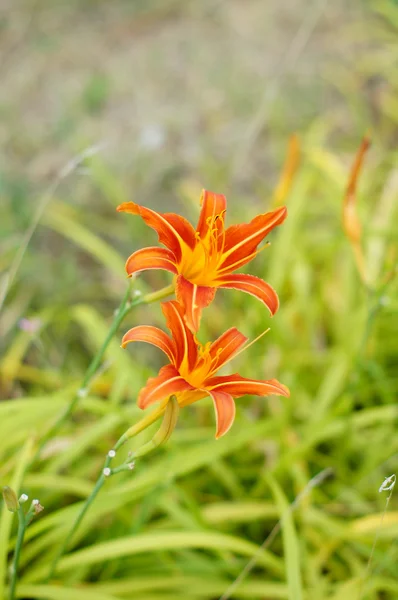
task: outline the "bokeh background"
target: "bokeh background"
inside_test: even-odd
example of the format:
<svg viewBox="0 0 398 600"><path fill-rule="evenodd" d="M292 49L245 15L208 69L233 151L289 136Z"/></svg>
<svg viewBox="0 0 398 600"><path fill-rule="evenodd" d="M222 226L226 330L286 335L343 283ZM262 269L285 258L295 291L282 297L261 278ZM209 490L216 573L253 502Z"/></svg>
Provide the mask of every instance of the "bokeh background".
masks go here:
<svg viewBox="0 0 398 600"><path fill-rule="evenodd" d="M398 4L394 1L215 0L3 1L0 8L0 274L0 472L1 482L40 499L45 509L29 527L22 553L18 597L54 600L156 600L237 598L302 600L391 599L398 597L398 491L378 492L384 478L397 472L398 304L394 269L397 256ZM140 307L131 313L112 342L89 390L69 420L32 465L32 459L41 439L78 391L89 363L103 341L126 286L123 262L132 251L157 239L136 217L115 213L116 205L129 199L165 211L176 211L196 222L201 187L228 195L228 224L247 221L281 202L278 186L292 134L298 137L300 162L284 199L290 218L270 236L271 245L247 270L268 280L280 294L281 308L272 322L257 300L237 292L220 292L202 322L201 340L212 339L234 324L252 339L269 326L272 331L235 360L231 368L250 378L278 378L291 388L291 399L241 398L236 421L226 438L214 441L214 413L207 400L180 413L179 426L165 448L139 462L134 473L112 477L93 505L53 581L44 583L51 560L98 475L106 452L125 429L141 417L134 400L143 384L163 363L161 354L145 346L120 350L120 335L135 323L162 325L159 305ZM369 286L362 284L342 222L343 198L356 152L365 133L373 139L361 175L357 200ZM0 528L0 597L6 597L8 565L15 542L16 524L2 505ZM169 283L168 275L153 271L138 277L134 287L144 293ZM254 555L252 569L233 591L227 591ZM282 517L281 531L269 539L266 550L257 550ZM309 483L323 469L331 469L331 477Z"/></svg>

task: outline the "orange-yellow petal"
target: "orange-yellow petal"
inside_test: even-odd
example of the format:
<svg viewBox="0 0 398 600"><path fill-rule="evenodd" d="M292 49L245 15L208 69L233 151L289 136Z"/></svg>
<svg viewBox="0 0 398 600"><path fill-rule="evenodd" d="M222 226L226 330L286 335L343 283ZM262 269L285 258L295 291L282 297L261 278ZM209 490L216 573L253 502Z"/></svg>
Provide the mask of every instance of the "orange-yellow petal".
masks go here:
<svg viewBox="0 0 398 600"><path fill-rule="evenodd" d="M206 388L212 391L221 391L230 394L234 397L239 397L245 395L250 395L265 396L273 394L289 397L290 393L288 388L275 379L267 380L255 380L245 378L236 373L232 375L213 377L206 381Z"/></svg>
<svg viewBox="0 0 398 600"><path fill-rule="evenodd" d="M228 393L220 391L209 391L209 394L212 398L214 404L216 419L216 439L217 439L226 434L231 427L234 421L236 409L235 408L235 403L233 397Z"/></svg>
<svg viewBox="0 0 398 600"><path fill-rule="evenodd" d="M139 205L133 202L128 202L120 205L116 208L120 212L126 212L140 215L147 225L152 228L157 232L160 242L173 252L176 260L180 260L184 251L188 248L194 248L196 241L195 232L191 224L187 220L180 216L173 213L159 213L148 208Z"/></svg>
<svg viewBox="0 0 398 600"><path fill-rule="evenodd" d="M137 204L131 201L120 204L120 205L117 206L116 210L119 212L126 212L130 214L140 215L140 206Z"/></svg>
<svg viewBox="0 0 398 600"><path fill-rule="evenodd" d="M210 355L213 360L213 365L212 372L215 372L231 359L236 352L244 345L248 338L241 333L237 328L233 327L228 330L212 343L209 350Z"/></svg>
<svg viewBox="0 0 398 600"><path fill-rule="evenodd" d="M124 349L130 342L145 342L154 345L164 352L172 363L175 363L176 358L175 345L174 343L166 333L157 327L149 326L138 326L131 329L123 336L121 345Z"/></svg>
<svg viewBox="0 0 398 600"><path fill-rule="evenodd" d="M250 223L244 224L234 225L226 229L225 234L224 254L223 259L219 266L219 269L228 272L228 269L235 270L250 261L254 256L255 251L258 245L267 235L272 229L283 222L287 216L287 211L286 207L282 207L273 211L256 216Z"/></svg>
<svg viewBox="0 0 398 600"><path fill-rule="evenodd" d="M150 405L163 400L171 395L190 390L193 387L183 379L173 365L166 365L160 369L159 373L156 377L149 379L145 387L140 391L137 404L140 408L144 409Z"/></svg>
<svg viewBox="0 0 398 600"><path fill-rule="evenodd" d="M191 332L188 328L184 318L184 314L182 306L175 301L170 301L161 304L162 310L166 320L166 325L171 332L175 347L175 353L176 357L175 364L177 368L183 367L189 371L193 368L197 360L198 354L197 345Z"/></svg>
<svg viewBox="0 0 398 600"><path fill-rule="evenodd" d="M198 331L200 325L200 321L202 310L209 305L214 298L216 292L216 288L201 286L192 283L186 279L182 275L178 275L176 282L176 298L183 308L185 317L185 321L189 329L194 333Z"/></svg>
<svg viewBox="0 0 398 600"><path fill-rule="evenodd" d="M135 252L127 259L125 267L127 274L130 276L135 273L145 270L154 269L162 269L177 274L176 261L173 253L169 250L165 248L153 247L146 247Z"/></svg>
<svg viewBox="0 0 398 600"><path fill-rule="evenodd" d="M203 190L200 202L201 202L201 210L197 227L197 231L200 235L201 238L204 238L209 229L209 225L214 226L214 221L215 217L223 214L226 209L226 197L223 195L214 193L207 190ZM220 221L220 226L222 226L222 221Z"/></svg>
<svg viewBox="0 0 398 600"><path fill-rule="evenodd" d="M217 287L235 289L243 291L256 297L266 305L272 315L274 315L278 309L279 305L279 301L277 293L275 291L268 283L261 279L252 275L244 274L230 274L218 277L216 283Z"/></svg>

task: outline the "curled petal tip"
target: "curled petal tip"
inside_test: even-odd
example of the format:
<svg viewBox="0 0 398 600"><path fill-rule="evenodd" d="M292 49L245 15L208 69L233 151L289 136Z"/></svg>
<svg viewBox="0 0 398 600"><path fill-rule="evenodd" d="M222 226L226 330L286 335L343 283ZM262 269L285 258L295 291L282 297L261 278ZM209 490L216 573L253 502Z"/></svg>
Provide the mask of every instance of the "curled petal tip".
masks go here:
<svg viewBox="0 0 398 600"><path fill-rule="evenodd" d="M283 221L287 218L288 214L288 210L286 206L282 206L284 207L281 207L281 217Z"/></svg>
<svg viewBox="0 0 398 600"><path fill-rule="evenodd" d="M286 397L290 397L290 391L288 387L283 384L279 383L280 390L280 394Z"/></svg>
<svg viewBox="0 0 398 600"><path fill-rule="evenodd" d="M125 202L117 206L116 209L117 212L126 212L134 214L139 214L139 209L138 205L133 202L129 201L131 202Z"/></svg>

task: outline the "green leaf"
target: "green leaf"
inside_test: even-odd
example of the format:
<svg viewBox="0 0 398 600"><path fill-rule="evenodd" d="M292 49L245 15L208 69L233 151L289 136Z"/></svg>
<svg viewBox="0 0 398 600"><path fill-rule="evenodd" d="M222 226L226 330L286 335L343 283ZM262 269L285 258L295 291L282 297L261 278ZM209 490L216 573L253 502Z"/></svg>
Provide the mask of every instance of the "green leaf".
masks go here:
<svg viewBox="0 0 398 600"><path fill-rule="evenodd" d="M275 497L279 509L282 529L285 563L288 586L288 596L289 600L302 600L303 596L303 592L301 576L300 552L297 534L294 522L292 508L278 483L270 473L267 473L266 478Z"/></svg>

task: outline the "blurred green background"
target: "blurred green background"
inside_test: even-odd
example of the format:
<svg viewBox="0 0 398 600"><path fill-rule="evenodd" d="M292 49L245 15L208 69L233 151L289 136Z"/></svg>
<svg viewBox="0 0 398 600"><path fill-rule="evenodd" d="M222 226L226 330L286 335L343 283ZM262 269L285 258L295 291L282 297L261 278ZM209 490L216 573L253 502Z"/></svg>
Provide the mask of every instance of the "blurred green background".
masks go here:
<svg viewBox="0 0 398 600"><path fill-rule="evenodd" d="M30 525L22 553L18 597L63 600L156 600L236 598L306 600L385 600L398 598L398 491L378 493L384 478L397 472L398 306L394 269L397 256L398 4L392 0L359 1L251 0L7 1L0 7L0 199L1 203L0 238L0 482L39 499L46 509ZM44 583L51 560L98 476L105 454L121 433L142 416L134 401L145 381L164 363L161 354L146 345L120 350L120 335L135 324L163 325L158 304L135 309L128 317L110 346L87 396L34 464L30 465L42 437L75 395L91 360L102 343L126 287L124 261L132 251L157 239L136 217L115 213L116 205L129 199L165 211L176 211L196 222L201 187L228 195L228 224L244 222L271 208L292 133L300 138L300 164L287 198L289 219L269 237L272 244L247 269L270 282L280 294L281 308L272 322L258 301L241 293L221 290L203 320L200 336L206 342L234 324L252 339L270 325L269 334L234 361L231 368L250 378L277 378L291 388L291 399L245 397L238 401L237 420L226 437L216 442L213 408L206 400L181 412L178 427L166 447L137 463L135 472L112 477L93 505L53 581ZM366 131L373 141L360 177L358 205L370 289L360 282L351 247L342 229L342 203L353 159ZM10 512L0 506L0 598L6 598L7 576L17 529ZM167 274L153 271L138 277L135 286L142 291L156 290L171 281ZM283 514L282 531L269 541L267 550L256 552ZM231 593L227 590L255 554L254 567ZM311 478L328 467L334 474L312 488Z"/></svg>

